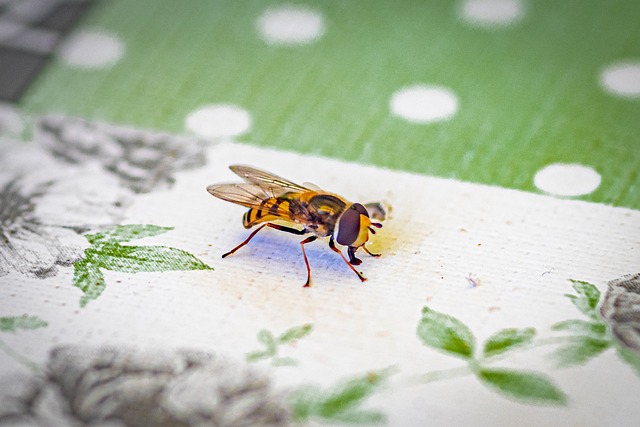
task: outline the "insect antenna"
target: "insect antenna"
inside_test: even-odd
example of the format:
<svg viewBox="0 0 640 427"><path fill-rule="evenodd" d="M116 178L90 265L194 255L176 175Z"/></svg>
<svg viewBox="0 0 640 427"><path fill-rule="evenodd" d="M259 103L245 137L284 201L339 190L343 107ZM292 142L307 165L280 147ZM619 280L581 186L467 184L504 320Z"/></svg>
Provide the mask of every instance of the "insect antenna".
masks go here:
<svg viewBox="0 0 640 427"><path fill-rule="evenodd" d="M373 221L369 227L368 226L369 231L373 234L376 234L376 232L371 226L373 226L377 228L382 228L382 224L380 223L373 223Z"/></svg>

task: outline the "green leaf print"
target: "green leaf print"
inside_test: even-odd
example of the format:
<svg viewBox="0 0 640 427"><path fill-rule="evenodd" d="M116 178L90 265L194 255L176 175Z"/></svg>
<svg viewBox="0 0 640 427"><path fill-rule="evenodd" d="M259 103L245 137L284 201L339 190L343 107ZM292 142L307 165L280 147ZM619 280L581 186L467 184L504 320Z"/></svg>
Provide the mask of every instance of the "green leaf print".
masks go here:
<svg viewBox="0 0 640 427"><path fill-rule="evenodd" d="M18 330L31 330L41 328L48 326L47 322L35 316L15 316L11 317L0 317L0 332L15 332Z"/></svg>
<svg viewBox="0 0 640 427"><path fill-rule="evenodd" d="M605 323L592 322L579 319L571 319L564 321L553 324L552 329L556 331L563 331L572 332L579 335L585 335L597 337L604 337L607 332L607 327Z"/></svg>
<svg viewBox="0 0 640 427"><path fill-rule="evenodd" d="M91 256L86 256L86 258L74 264L74 275L73 282L74 286L79 288L84 294L80 301L80 306L85 307L88 302L99 297L106 287L104 276L100 270L98 265L94 264L90 261Z"/></svg>
<svg viewBox="0 0 640 427"><path fill-rule="evenodd" d="M312 324L304 324L304 325L293 327L286 331L278 337L278 343L287 343L301 339L311 333L312 329Z"/></svg>
<svg viewBox="0 0 640 427"><path fill-rule="evenodd" d="M154 225L131 224L127 225L123 225L112 228L99 233L84 235L91 244L95 244L105 242L125 242L158 235L174 229L171 227L163 227Z"/></svg>
<svg viewBox="0 0 640 427"><path fill-rule="evenodd" d="M153 236L167 232L174 228L151 225L144 225L133 224L114 227L100 233L84 235L91 244L85 251L84 258L74 264L74 273L73 284L85 293L79 302L82 308L90 301L99 297L106 287L106 282L102 270L107 270L128 273L179 271L196 270L212 270L212 268L201 261L190 253L180 249L162 246L138 246L120 245L121 242Z"/></svg>
<svg viewBox="0 0 640 427"><path fill-rule="evenodd" d="M613 344L616 348L619 357L633 368L636 374L640 376L640 355L624 346L617 343Z"/></svg>
<svg viewBox="0 0 640 427"><path fill-rule="evenodd" d="M180 249L160 246L124 246L117 243L110 243L104 245L97 260L101 268L109 270L128 273L151 272L173 271L190 270L210 270L211 268L195 257L187 252Z"/></svg>
<svg viewBox="0 0 640 427"><path fill-rule="evenodd" d="M600 321L600 317L597 311L597 308L600 297L600 292L594 285L587 282L570 279L573 287L577 294L578 295L566 294L565 296L570 299L575 306L584 314L594 320Z"/></svg>
<svg viewBox="0 0 640 427"><path fill-rule="evenodd" d="M519 329L511 328L501 330L494 334L485 341L483 353L485 357L491 357L503 353L516 347L522 346L531 343L535 335L536 331L534 328L529 328Z"/></svg>
<svg viewBox="0 0 640 427"><path fill-rule="evenodd" d="M303 422L312 419L333 422L340 422L356 424L371 424L384 422L386 418L381 412L358 409L360 405L378 389L390 374L390 369L377 372L372 372L346 381L339 384L330 391L325 392L315 387L303 387L293 394L292 410L294 421Z"/></svg>
<svg viewBox="0 0 640 427"><path fill-rule="evenodd" d="M418 336L425 345L464 359L466 366L457 367L427 372L421 376L422 383L445 380L461 376L474 375L485 385L505 396L532 404L548 404L557 405L566 403L566 396L547 377L539 373L527 371L520 371L504 368L495 368L487 366L497 359L493 356L501 355L518 348L532 343L536 333L536 328L508 328L497 331L483 343L482 357L474 356L474 338L472 332L460 321L452 317L424 307L418 327Z"/></svg>
<svg viewBox="0 0 640 427"><path fill-rule="evenodd" d="M248 352L246 356L246 360L249 362L254 362L274 356L272 355L274 354L267 351L255 351L253 352Z"/></svg>
<svg viewBox="0 0 640 427"><path fill-rule="evenodd" d="M24 316L16 316L0 317L0 332L9 333L15 333L19 330L32 330L47 327L48 323L36 316L22 315ZM16 351L9 345L0 339L0 350L2 351L8 356L35 372L41 373L41 369L39 365L34 362L29 358Z"/></svg>
<svg viewBox="0 0 640 427"><path fill-rule="evenodd" d="M490 387L508 397L523 401L529 401L537 403L554 404L565 404L567 399L565 394L558 388L553 383L550 379L538 373L505 369L497 369L483 368L477 374L478 378Z"/></svg>
<svg viewBox="0 0 640 427"><path fill-rule="evenodd" d="M577 365L581 365L586 363L606 350L611 346L611 341L608 339L596 338L588 336L576 336L571 338L568 342L554 352L553 356L557 363L558 367L567 367Z"/></svg>
<svg viewBox="0 0 640 427"><path fill-rule="evenodd" d="M422 311L422 317L417 328L417 335L425 345L463 358L468 359L472 357L474 352L474 336L467 326L456 318L435 311L425 306Z"/></svg>
<svg viewBox="0 0 640 427"><path fill-rule="evenodd" d="M273 335L270 331L266 330L262 330L258 332L257 338L260 342L264 344L266 348L266 352L272 355L276 353L277 345L275 339Z"/></svg>
<svg viewBox="0 0 640 427"><path fill-rule="evenodd" d="M303 338L310 334L313 328L311 324L306 324L293 327L287 330L276 338L273 333L265 329L259 331L257 335L257 340L264 346L264 350L253 351L246 354L246 360L249 362L255 362L264 359L271 359L272 366L292 366L297 365L298 361L290 357L280 357L278 354L281 344L290 345L298 340Z"/></svg>
<svg viewBox="0 0 640 427"><path fill-rule="evenodd" d="M626 306L618 301L607 304L607 298L616 299L610 295L612 283L617 283L622 279L617 279L609 283L610 288L605 297L604 304L607 308L607 315L603 318L597 308L599 304L600 293L594 285L584 281L570 280L577 295L568 294L566 295L580 312L588 316L590 320L571 319L556 323L552 326L553 330L573 333L568 336L562 337L563 342L561 346L554 351L552 355L558 367L566 367L584 364L610 348L615 348L621 360L630 365L636 374L640 375L640 356L632 350L626 347L617 339L613 336L610 329L616 322L630 320L628 312L630 303L633 307L633 297L626 301ZM621 314L615 315L616 310L620 310Z"/></svg>
<svg viewBox="0 0 640 427"><path fill-rule="evenodd" d="M272 365L276 367L283 366L295 366L299 363L298 362L297 360L290 357L275 357L272 361Z"/></svg>

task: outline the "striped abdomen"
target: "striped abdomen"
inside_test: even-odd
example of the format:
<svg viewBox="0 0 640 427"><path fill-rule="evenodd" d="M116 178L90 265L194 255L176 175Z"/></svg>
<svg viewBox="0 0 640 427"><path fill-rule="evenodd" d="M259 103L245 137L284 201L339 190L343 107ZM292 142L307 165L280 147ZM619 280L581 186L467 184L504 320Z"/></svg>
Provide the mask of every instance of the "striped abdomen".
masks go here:
<svg viewBox="0 0 640 427"><path fill-rule="evenodd" d="M274 198L264 199L258 208L251 208L243 215L243 226L246 228L250 228L255 225L262 222L277 220L278 219L291 221L290 204L289 198L280 197Z"/></svg>
<svg viewBox="0 0 640 427"><path fill-rule="evenodd" d="M347 205L346 201L337 195L328 193L321 193L314 191L299 193L295 192L285 194L279 197L269 198L262 201L259 207L249 209L243 216L243 224L244 228L250 228L259 223L277 220L282 220L301 224L307 229L320 236L325 236L332 233L337 219L342 213Z"/></svg>

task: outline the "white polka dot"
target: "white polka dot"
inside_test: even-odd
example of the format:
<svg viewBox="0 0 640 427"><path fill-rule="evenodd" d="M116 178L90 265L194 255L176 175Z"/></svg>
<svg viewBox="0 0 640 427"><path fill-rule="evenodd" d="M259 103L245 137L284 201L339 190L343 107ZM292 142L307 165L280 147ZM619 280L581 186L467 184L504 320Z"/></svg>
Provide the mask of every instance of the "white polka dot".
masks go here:
<svg viewBox="0 0 640 427"><path fill-rule="evenodd" d="M437 121L447 120L455 114L458 109L458 102L457 98L453 92L446 88L438 86L417 85L403 88L393 94L390 103L390 107L392 114L411 122L420 123L429 123Z"/></svg>
<svg viewBox="0 0 640 427"><path fill-rule="evenodd" d="M18 135L22 133L24 129L24 123L20 115L16 109L12 106L4 103L0 103L0 135L4 133L14 135Z"/></svg>
<svg viewBox="0 0 640 427"><path fill-rule="evenodd" d="M321 37L324 33L325 29L325 25L323 17L319 12L303 7L290 5L269 9L262 14L258 20L257 25L258 31L260 35L267 43L276 44L292 45L309 43Z"/></svg>
<svg viewBox="0 0 640 427"><path fill-rule="evenodd" d="M470 24L484 27L495 26L505 26L517 22L524 16L525 8L522 0L465 0L462 4L461 12L462 18Z"/></svg>
<svg viewBox="0 0 640 427"><path fill-rule="evenodd" d="M62 44L58 53L61 58L70 66L91 69L104 68L113 65L119 61L124 53L124 44L117 36L109 33L98 31L79 31L70 35Z"/></svg>
<svg viewBox="0 0 640 427"><path fill-rule="evenodd" d="M186 119L186 128L199 136L206 138L219 138L237 136L244 134L251 128L251 118L248 112L234 105L224 104L213 104L200 107L189 114Z"/></svg>
<svg viewBox="0 0 640 427"><path fill-rule="evenodd" d="M636 62L623 62L611 65L604 70L600 77L601 84L608 92L625 97L640 97L640 61Z"/></svg>
<svg viewBox="0 0 640 427"><path fill-rule="evenodd" d="M545 192L559 196L577 196L589 194L596 190L599 186L601 181L601 177L593 168L577 164L571 164L556 163L547 166L537 172L534 179L534 183L536 187Z"/></svg>

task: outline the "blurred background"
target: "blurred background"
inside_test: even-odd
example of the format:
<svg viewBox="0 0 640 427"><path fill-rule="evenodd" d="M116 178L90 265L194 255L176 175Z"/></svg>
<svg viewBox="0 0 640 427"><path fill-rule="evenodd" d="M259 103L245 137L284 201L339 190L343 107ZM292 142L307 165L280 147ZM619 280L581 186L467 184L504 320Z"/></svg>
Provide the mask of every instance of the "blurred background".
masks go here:
<svg viewBox="0 0 640 427"><path fill-rule="evenodd" d="M551 0L365 1L241 1L99 0L89 1L1 0L0 9L0 116L3 132L30 139L30 120L44 114L61 114L132 127L198 135L207 140L233 139L242 143L313 154L401 170L640 209L640 2L633 0Z"/></svg>

